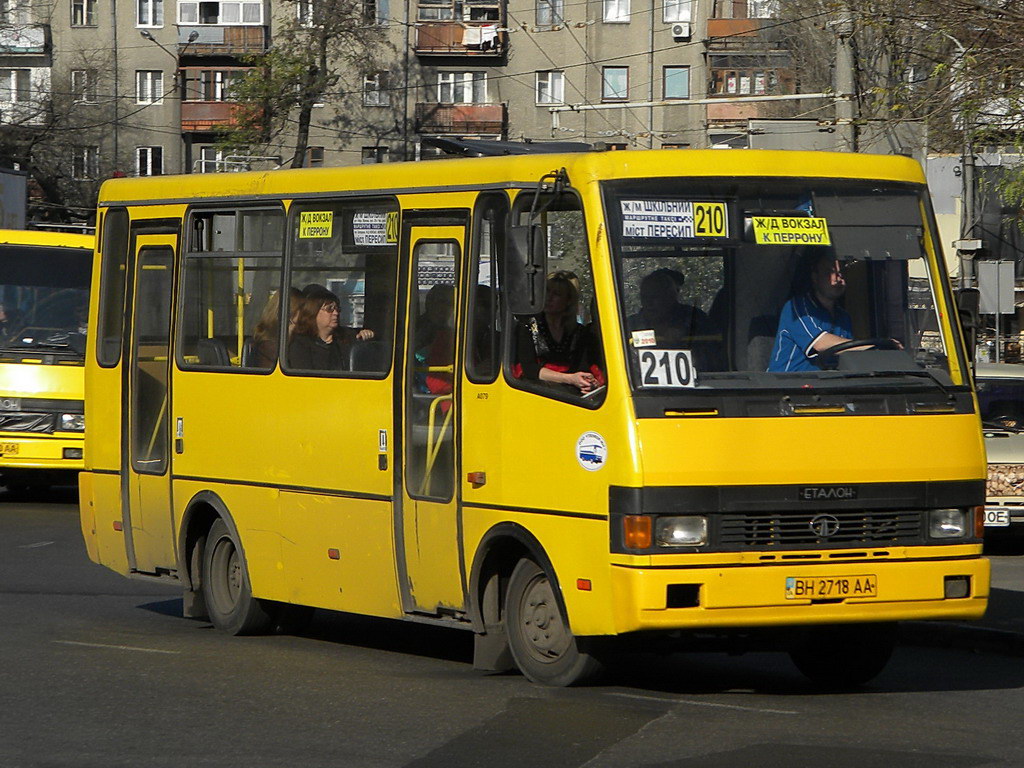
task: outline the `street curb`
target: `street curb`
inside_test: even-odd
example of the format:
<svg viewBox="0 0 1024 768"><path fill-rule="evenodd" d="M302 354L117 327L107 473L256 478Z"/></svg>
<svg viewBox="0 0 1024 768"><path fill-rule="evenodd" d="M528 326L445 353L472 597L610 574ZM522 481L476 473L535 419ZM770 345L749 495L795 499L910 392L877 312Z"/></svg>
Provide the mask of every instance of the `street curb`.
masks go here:
<svg viewBox="0 0 1024 768"><path fill-rule="evenodd" d="M981 626L956 623L930 622L919 621L899 623L899 643L903 645L948 648L954 648L1019 657L1024 655L1024 633Z"/></svg>

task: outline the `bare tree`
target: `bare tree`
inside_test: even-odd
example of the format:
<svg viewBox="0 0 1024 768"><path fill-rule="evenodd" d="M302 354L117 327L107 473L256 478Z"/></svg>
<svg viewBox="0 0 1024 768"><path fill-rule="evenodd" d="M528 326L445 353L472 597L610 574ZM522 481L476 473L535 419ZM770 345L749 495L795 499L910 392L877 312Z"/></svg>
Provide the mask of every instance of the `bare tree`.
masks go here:
<svg viewBox="0 0 1024 768"><path fill-rule="evenodd" d="M296 168L304 165L315 107L322 104L337 104L345 94L360 93L362 86L362 74L374 69L386 46L385 29L366 16L364 3L359 0L289 0L283 4L287 16L275 29L274 43L266 52L249 58L252 69L232 84L233 99L240 104L236 126L222 134L221 146L231 149L286 145L291 151L290 167ZM336 114L330 120L339 130L356 115Z"/></svg>

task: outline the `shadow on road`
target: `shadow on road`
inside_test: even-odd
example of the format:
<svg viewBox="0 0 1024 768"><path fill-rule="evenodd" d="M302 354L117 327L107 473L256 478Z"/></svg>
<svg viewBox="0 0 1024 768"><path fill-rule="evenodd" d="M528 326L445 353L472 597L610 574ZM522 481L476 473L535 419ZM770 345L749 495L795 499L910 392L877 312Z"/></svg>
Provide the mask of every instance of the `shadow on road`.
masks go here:
<svg viewBox="0 0 1024 768"><path fill-rule="evenodd" d="M61 485L59 486L19 487L3 490L0 494L0 504L9 503L54 504L78 504L78 485Z"/></svg>

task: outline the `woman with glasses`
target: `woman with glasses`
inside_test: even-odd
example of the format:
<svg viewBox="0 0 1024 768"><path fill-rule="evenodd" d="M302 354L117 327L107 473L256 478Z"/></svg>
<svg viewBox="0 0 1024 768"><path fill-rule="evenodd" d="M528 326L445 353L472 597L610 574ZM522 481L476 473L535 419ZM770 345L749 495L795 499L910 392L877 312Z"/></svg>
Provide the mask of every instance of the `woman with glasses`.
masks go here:
<svg viewBox="0 0 1024 768"><path fill-rule="evenodd" d="M375 333L369 329L339 328L339 299L335 294L322 286L314 284L303 289L289 351L288 363L291 368L303 370L344 370L348 368L349 350L354 342L372 339Z"/></svg>
<svg viewBox="0 0 1024 768"><path fill-rule="evenodd" d="M597 364L596 343L591 331L577 321L580 294L578 280L572 272L554 272L548 276L544 311L520 323L516 330L516 361L512 372L518 378L571 386L580 394L586 394L605 384L604 376Z"/></svg>

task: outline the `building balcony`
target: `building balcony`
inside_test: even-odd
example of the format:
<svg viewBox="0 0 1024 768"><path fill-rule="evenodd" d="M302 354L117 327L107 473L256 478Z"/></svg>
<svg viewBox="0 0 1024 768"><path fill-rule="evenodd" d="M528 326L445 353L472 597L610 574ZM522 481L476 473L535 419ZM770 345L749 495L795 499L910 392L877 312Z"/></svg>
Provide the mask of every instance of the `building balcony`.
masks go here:
<svg viewBox="0 0 1024 768"><path fill-rule="evenodd" d="M228 127L236 124L240 105L234 102L188 101L182 101L181 106L181 129L183 133L202 132L209 132L221 127Z"/></svg>
<svg viewBox="0 0 1024 768"><path fill-rule="evenodd" d="M770 50L786 48L783 30L784 25L780 25L776 19L759 19L737 18L730 19L712 18L707 20L707 33L706 46L709 51L728 51L758 49Z"/></svg>
<svg viewBox="0 0 1024 768"><path fill-rule="evenodd" d="M240 56L263 53L267 48L268 38L268 28L264 26L235 26L195 25L178 27L178 52L181 57L206 56Z"/></svg>
<svg viewBox="0 0 1024 768"><path fill-rule="evenodd" d="M478 134L503 135L507 124L507 106L503 104L455 104L417 103L415 111L416 132L439 135L474 135Z"/></svg>
<svg viewBox="0 0 1024 768"><path fill-rule="evenodd" d="M498 22L469 22L440 21L417 23L414 49L416 54L422 56L448 56L499 57L505 54L508 39L507 32L501 31Z"/></svg>
<svg viewBox="0 0 1024 768"><path fill-rule="evenodd" d="M50 29L48 25L34 25L27 24L7 26L0 29L0 55L41 55L46 53L49 47Z"/></svg>

